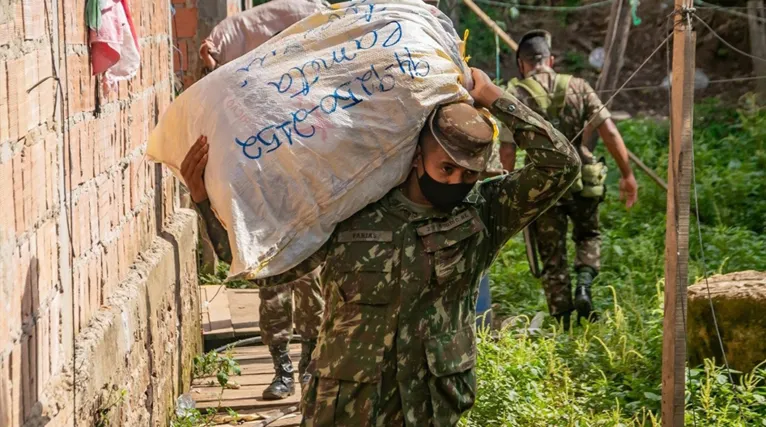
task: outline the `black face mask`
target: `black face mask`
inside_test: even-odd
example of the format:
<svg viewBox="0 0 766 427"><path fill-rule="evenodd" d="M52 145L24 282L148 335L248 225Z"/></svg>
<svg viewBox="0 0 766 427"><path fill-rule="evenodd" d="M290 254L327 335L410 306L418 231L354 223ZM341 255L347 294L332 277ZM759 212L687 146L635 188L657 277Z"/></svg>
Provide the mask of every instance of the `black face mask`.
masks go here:
<svg viewBox="0 0 766 427"><path fill-rule="evenodd" d="M466 183L452 184L442 183L433 179L428 173L424 164L423 156L421 153L421 159L423 163L424 174L417 179L421 190L425 198L437 209L444 212L449 212L453 209L465 199L466 195L470 192L474 185Z"/></svg>

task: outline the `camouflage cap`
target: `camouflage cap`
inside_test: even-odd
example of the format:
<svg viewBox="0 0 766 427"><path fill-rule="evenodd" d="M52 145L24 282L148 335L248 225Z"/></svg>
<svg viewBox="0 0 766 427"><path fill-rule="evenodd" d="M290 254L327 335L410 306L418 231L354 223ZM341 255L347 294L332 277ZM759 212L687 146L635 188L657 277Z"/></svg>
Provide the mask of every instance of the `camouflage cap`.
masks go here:
<svg viewBox="0 0 766 427"><path fill-rule="evenodd" d="M478 172L484 171L488 163L489 158L492 152L492 146L494 134L494 127L488 117L484 115L472 105L464 102L458 102L437 107L429 118L429 128L439 144L452 159L460 166Z"/></svg>
<svg viewBox="0 0 766 427"><path fill-rule="evenodd" d="M517 55L518 59L533 61L548 57L551 55L552 37L549 32L541 29L537 29L528 32L523 35L519 41Z"/></svg>

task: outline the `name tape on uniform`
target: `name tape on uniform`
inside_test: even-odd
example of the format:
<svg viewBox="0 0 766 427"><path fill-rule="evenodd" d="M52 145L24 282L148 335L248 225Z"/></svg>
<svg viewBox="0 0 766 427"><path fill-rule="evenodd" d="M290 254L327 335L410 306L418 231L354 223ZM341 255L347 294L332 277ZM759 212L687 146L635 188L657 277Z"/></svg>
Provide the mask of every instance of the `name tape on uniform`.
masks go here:
<svg viewBox="0 0 766 427"><path fill-rule="evenodd" d="M424 236L438 232L448 231L470 220L474 217L473 211L467 210L459 214L450 218L444 222L432 223L417 228L417 235Z"/></svg>
<svg viewBox="0 0 766 427"><path fill-rule="evenodd" d="M362 230L351 230L338 233L338 243L361 242L391 242L393 239L393 231Z"/></svg>

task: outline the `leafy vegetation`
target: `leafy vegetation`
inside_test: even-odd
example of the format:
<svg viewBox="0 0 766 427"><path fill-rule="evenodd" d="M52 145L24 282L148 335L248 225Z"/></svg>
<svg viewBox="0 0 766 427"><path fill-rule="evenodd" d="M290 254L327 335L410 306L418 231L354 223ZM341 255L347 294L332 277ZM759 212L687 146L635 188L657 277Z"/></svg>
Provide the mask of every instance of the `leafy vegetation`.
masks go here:
<svg viewBox="0 0 766 427"><path fill-rule="evenodd" d="M253 285L247 281L243 280L233 280L229 282L225 282L231 265L219 260L216 264L214 274L208 273L199 273L198 277L199 279L200 285L212 285L225 284L227 288L243 289L252 287ZM201 250L198 250L198 258L199 270L202 271L208 266L202 266L202 261Z"/></svg>
<svg viewBox="0 0 766 427"><path fill-rule="evenodd" d="M204 354L195 356L193 360L193 377L198 380L204 378L214 377L217 381L210 381L208 385L218 385L220 389L217 408L207 408L204 412L194 407L193 399L188 395L182 395L178 401L175 415L171 421L171 427L204 427L232 422L236 423L241 419L240 415L230 408L224 408L229 416L223 417L218 414L221 409L221 399L226 388L239 388L237 384L230 380L231 375L241 375L241 369L229 350L223 354L215 351L211 351Z"/></svg>
<svg viewBox="0 0 766 427"><path fill-rule="evenodd" d="M603 268L594 285L594 295L602 321L564 333L551 323L541 337L505 330L496 341L482 335L478 359L478 393L476 407L462 421L463 426L517 426L540 425L573 426L659 426L665 215L666 193L639 172L639 204L627 212L617 196L618 171L612 166L608 182L609 194L601 209L603 239L602 258ZM766 271L766 240L763 220L766 216L766 190L763 177L766 164L766 110L746 106L738 111L722 107L715 99L696 106L694 142L699 213L706 265L702 264L695 217L691 216L690 281L695 281L703 275L753 269ZM691 367L687 384L687 424L692 425L741 426L766 425L766 369L759 368L730 382L722 369L709 360L703 367ZM521 239L512 240L495 263L490 274L496 314L529 316L547 309L539 282L530 276ZM619 126L629 148L662 176L667 166L668 123L646 119L628 120ZM601 146L599 155L607 155Z"/></svg>

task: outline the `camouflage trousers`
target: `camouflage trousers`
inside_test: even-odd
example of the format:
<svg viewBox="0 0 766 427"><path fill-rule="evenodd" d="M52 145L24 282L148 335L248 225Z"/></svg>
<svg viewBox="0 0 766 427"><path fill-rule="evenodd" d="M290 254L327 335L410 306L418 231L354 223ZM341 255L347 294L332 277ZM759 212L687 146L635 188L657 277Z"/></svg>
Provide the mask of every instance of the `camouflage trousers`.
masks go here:
<svg viewBox="0 0 766 427"><path fill-rule="evenodd" d="M550 313L553 315L570 312L573 308L570 273L567 257L566 239L568 231L568 220L571 219L573 226L573 240L576 248L575 269L587 266L598 272L600 267L600 251L601 241L598 218L598 207L602 198L585 198L575 194L561 199L558 203L540 216L534 223L538 250L542 263L542 281Z"/></svg>
<svg viewBox="0 0 766 427"><path fill-rule="evenodd" d="M288 343L293 332L293 323L297 334L301 336L303 340L317 339L324 309L324 302L319 277L319 268L309 274L293 282L273 287L263 287L259 290L261 302L259 307L260 325L263 342L267 345L277 345Z"/></svg>
<svg viewBox="0 0 766 427"><path fill-rule="evenodd" d="M302 420L301 427L396 427L413 426L452 427L456 426L462 415L474 405L476 393L476 369L441 377L434 376L425 365L414 371L409 379L401 377L401 369L397 365L396 345L385 351L380 368L380 379L376 382L358 382L321 377L315 372L302 397ZM403 413L402 400L422 402L421 411ZM407 387L408 381L420 384L426 383L431 396L415 395L416 387ZM309 368L310 372L314 371L315 366L313 361Z"/></svg>

